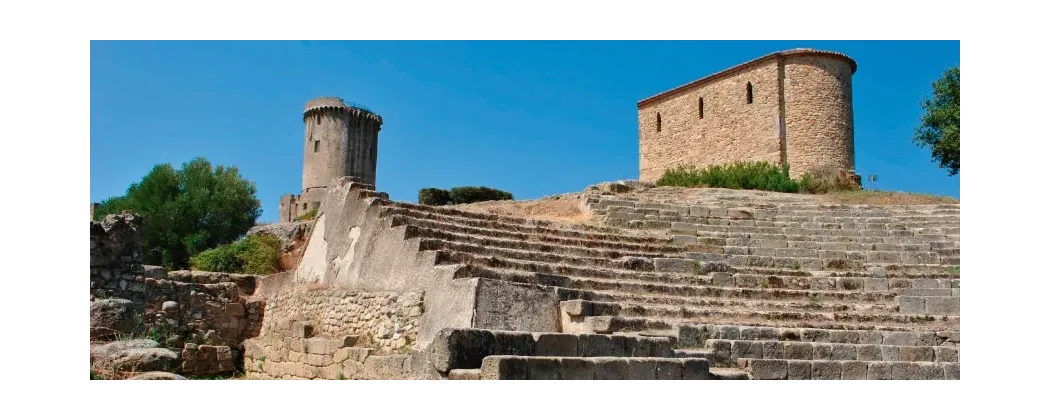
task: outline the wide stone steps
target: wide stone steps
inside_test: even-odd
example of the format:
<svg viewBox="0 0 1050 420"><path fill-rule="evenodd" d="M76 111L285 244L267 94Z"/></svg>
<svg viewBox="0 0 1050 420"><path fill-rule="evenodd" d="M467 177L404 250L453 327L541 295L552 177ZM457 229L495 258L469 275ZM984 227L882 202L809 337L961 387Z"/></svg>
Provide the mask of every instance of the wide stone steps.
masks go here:
<svg viewBox="0 0 1050 420"><path fill-rule="evenodd" d="M496 215L486 213L463 211L443 206L429 206L389 200L376 199L378 204L392 211L400 210L408 214L423 214L430 215L430 218L442 218L456 220L463 224L483 222L490 222L480 226L494 226L499 229L512 228L530 229L541 232L550 231L570 232L583 236L593 235L597 236L606 235L628 238L633 238L643 241L650 238L642 236L625 235L622 230L598 225L574 224L567 224L530 219Z"/></svg>
<svg viewBox="0 0 1050 420"><path fill-rule="evenodd" d="M906 346L958 346L960 342L959 327L933 331L913 330L896 328L849 330L838 329L750 326L727 324L681 324L674 335L681 347L702 347L709 339L736 340L769 340L785 342L829 343L887 345Z"/></svg>
<svg viewBox="0 0 1050 420"><path fill-rule="evenodd" d="M456 272L456 278L477 277L582 290L607 291L648 295L662 295L674 297L740 298L749 299L799 300L820 299L824 302L890 302L897 295L890 291L856 291L817 289L782 289L770 287L746 288L711 286L713 277L725 273L714 273L710 276L677 276L665 274L638 272L633 273L610 270L578 270L571 267L551 266L537 263L480 257L472 254L438 251L437 263L464 264ZM563 273L563 271L574 271L578 273Z"/></svg>
<svg viewBox="0 0 1050 420"><path fill-rule="evenodd" d="M960 380L959 363L870 361L800 360L766 359L741 359L741 363L752 379L763 380L906 380Z"/></svg>
<svg viewBox="0 0 1050 420"><path fill-rule="evenodd" d="M775 311L843 312L872 313L898 313L898 306L893 300L877 303L847 300L842 302L824 302L820 294L811 294L807 299L746 299L721 297L705 299L705 298L639 294L613 291L606 292L596 291L587 291L580 296L597 304L626 306L643 305L654 307L665 307L672 311L684 311L714 308ZM619 308L614 308L610 314L620 313Z"/></svg>
<svg viewBox="0 0 1050 420"><path fill-rule="evenodd" d="M620 247L651 252L665 252L676 247L669 247L669 239L651 236L629 235L618 235L606 233L590 233L567 229L558 229L520 224L511 224L482 219L459 218L438 213L431 213L391 207L383 209L381 216L390 218L395 225L405 224L409 220L414 220L419 226L470 235L503 237L509 239L536 240L573 245L587 242L603 244L607 247L615 244Z"/></svg>
<svg viewBox="0 0 1050 420"><path fill-rule="evenodd" d="M710 339L705 343L709 348L709 359L714 366L736 367L739 359L835 360L846 361L885 361L959 363L959 347L945 346L909 346L841 343L812 343L793 341L759 340L738 340Z"/></svg>
<svg viewBox="0 0 1050 420"><path fill-rule="evenodd" d="M627 256L633 256L651 258L676 256L677 252L669 254L639 251L628 251L615 247L615 244L605 244L590 242L581 242L577 245L563 245L549 242L507 239L497 236L478 236L453 233L447 230L429 228L420 226L411 221L401 222L406 224L405 238L428 238L452 242L469 244L478 246L536 252L573 257L615 259ZM672 246L667 250L675 250Z"/></svg>
<svg viewBox="0 0 1050 420"><path fill-rule="evenodd" d="M607 333L631 331L644 331L654 328L632 329L625 330L616 328L617 319L640 319L659 320L674 324L716 322L746 325L819 328L869 328L887 326L906 328L944 329L958 328L958 316L942 316L911 314L864 312L817 312L804 309L796 310L767 310L736 308L693 308L634 304L626 305L597 302L591 302L592 314L569 314L586 317L592 330L597 333Z"/></svg>
<svg viewBox="0 0 1050 420"><path fill-rule="evenodd" d="M672 318L627 316L605 316L585 317L584 322L588 331L602 334L623 333L661 333L675 330L678 325L710 322L729 323L746 326L810 328L856 330L865 329L892 329L937 331L959 328L959 317L920 315L899 315L819 314L796 312L748 312L709 310L691 313L688 317L676 317Z"/></svg>
<svg viewBox="0 0 1050 420"><path fill-rule="evenodd" d="M707 359L686 358L612 357L539 357L498 355L485 357L481 368L468 374L477 377L467 377L457 372L458 379L505 380L715 380L724 378L711 374Z"/></svg>

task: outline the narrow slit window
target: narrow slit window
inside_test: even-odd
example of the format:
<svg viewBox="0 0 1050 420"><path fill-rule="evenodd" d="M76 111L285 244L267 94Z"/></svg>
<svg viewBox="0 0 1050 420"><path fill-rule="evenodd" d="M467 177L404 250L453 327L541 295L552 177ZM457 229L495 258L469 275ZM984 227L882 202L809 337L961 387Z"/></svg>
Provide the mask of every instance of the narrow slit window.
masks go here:
<svg viewBox="0 0 1050 420"><path fill-rule="evenodd" d="M315 114L315 122L316 124L320 124L321 122L321 118L320 113L316 113L318 114Z"/></svg>
<svg viewBox="0 0 1050 420"><path fill-rule="evenodd" d="M699 119L703 119L704 117L704 99L700 96L698 103L698 111Z"/></svg>
<svg viewBox="0 0 1050 420"><path fill-rule="evenodd" d="M746 100L749 105L753 102L753 87L752 85L749 81L746 86Z"/></svg>
<svg viewBox="0 0 1050 420"><path fill-rule="evenodd" d="M662 122L660 113L658 113L656 119L656 128L658 132L661 131L662 127Z"/></svg>
<svg viewBox="0 0 1050 420"><path fill-rule="evenodd" d="M319 141L314 141L314 153L320 152L319 151Z"/></svg>

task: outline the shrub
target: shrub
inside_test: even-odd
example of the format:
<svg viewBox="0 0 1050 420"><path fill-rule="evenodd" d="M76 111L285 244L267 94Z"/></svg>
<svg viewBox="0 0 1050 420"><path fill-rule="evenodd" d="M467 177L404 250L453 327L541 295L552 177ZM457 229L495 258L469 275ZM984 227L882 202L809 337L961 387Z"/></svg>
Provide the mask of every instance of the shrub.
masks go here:
<svg viewBox="0 0 1050 420"><path fill-rule="evenodd" d="M801 190L809 193L822 194L835 191L853 191L860 190L860 185L856 176L846 171L837 168L832 165L821 165L809 169L803 175L800 181Z"/></svg>
<svg viewBox="0 0 1050 420"><path fill-rule="evenodd" d="M669 170L657 181L656 186L701 187L758 190L797 193L800 189L800 183L791 179L789 175L789 167L776 165L764 162L736 162L724 165L712 165L700 170L687 166Z"/></svg>
<svg viewBox="0 0 1050 420"><path fill-rule="evenodd" d="M463 187L455 187L450 190L449 196L453 204L464 204L484 201L505 200L513 200L513 195L509 192L482 186L467 186Z"/></svg>
<svg viewBox="0 0 1050 420"><path fill-rule="evenodd" d="M418 196L418 200L420 204L436 206L446 205L450 203L451 200L449 191L437 188L424 188L419 190Z"/></svg>
<svg viewBox="0 0 1050 420"><path fill-rule="evenodd" d="M317 215L318 210L316 208L296 218L296 221L306 221L315 219Z"/></svg>
<svg viewBox="0 0 1050 420"><path fill-rule="evenodd" d="M280 241L274 234L259 234L243 238L233 243L206 250L190 258L191 266L197 270L234 273L255 274L263 275L277 272L280 266Z"/></svg>

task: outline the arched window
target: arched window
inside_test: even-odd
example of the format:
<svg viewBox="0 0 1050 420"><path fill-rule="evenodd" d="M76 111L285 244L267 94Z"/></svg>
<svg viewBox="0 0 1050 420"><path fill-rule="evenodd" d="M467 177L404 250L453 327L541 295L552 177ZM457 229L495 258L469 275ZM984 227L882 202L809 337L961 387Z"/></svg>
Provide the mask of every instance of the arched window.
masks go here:
<svg viewBox="0 0 1050 420"><path fill-rule="evenodd" d="M746 99L748 104L751 104L753 101L753 89L752 85L749 81L746 86Z"/></svg>
<svg viewBox="0 0 1050 420"><path fill-rule="evenodd" d="M658 112L656 119L656 128L658 132L661 131L662 127L661 115Z"/></svg>
<svg viewBox="0 0 1050 420"><path fill-rule="evenodd" d="M704 101L703 97L700 97L698 103L698 109L699 119L703 119L704 115Z"/></svg>

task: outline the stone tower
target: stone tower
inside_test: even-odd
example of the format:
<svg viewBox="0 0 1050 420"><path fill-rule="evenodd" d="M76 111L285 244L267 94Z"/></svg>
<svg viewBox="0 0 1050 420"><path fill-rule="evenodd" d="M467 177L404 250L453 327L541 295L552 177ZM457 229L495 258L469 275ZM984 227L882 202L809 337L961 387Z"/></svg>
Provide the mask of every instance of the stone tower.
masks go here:
<svg viewBox="0 0 1050 420"><path fill-rule="evenodd" d="M303 120L305 128L302 188L301 195L289 194L281 197L279 222L287 222L318 208L327 188L333 181L342 177L350 177L362 183L375 185L378 148L378 135L383 121L379 115L362 106L348 103L337 97L319 97L308 101L304 109Z"/></svg>

